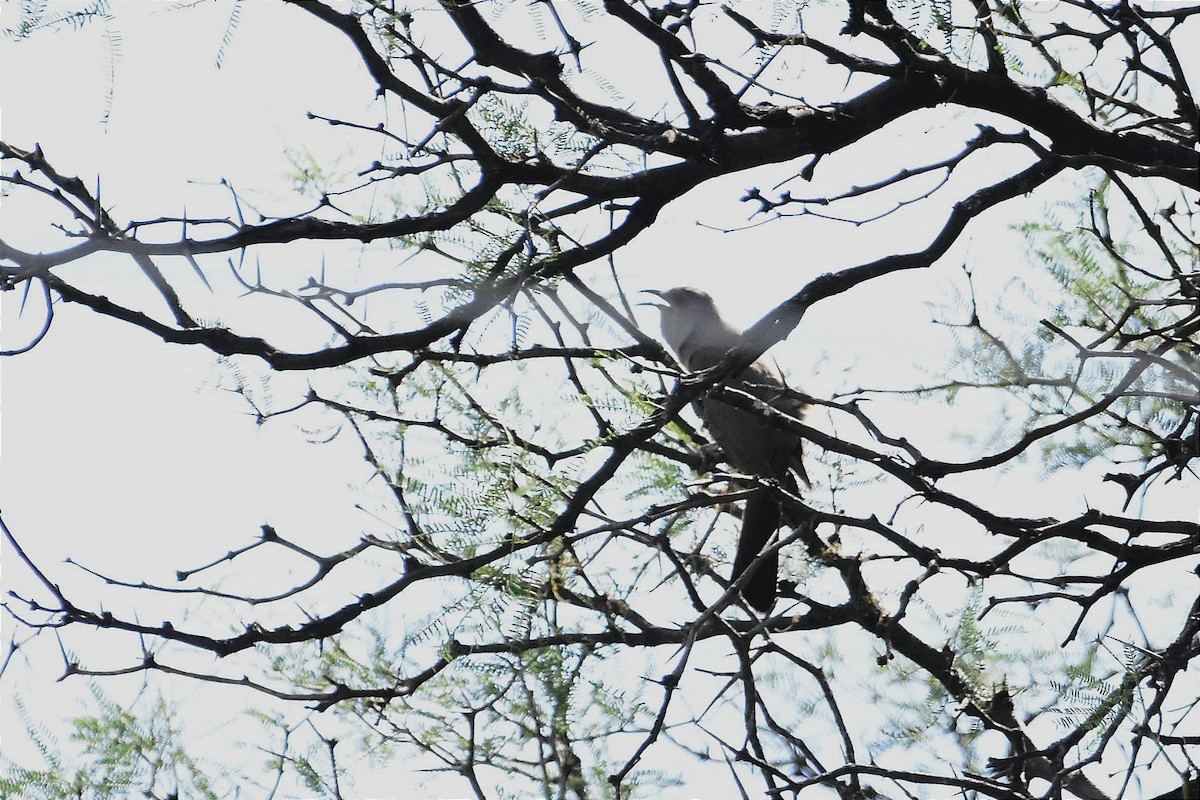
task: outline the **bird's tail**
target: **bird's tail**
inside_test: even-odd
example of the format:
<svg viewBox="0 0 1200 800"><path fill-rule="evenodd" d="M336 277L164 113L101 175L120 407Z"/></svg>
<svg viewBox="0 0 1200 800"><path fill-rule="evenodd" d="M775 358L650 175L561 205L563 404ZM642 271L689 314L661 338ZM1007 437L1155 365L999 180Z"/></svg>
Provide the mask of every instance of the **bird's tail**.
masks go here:
<svg viewBox="0 0 1200 800"><path fill-rule="evenodd" d="M753 495L747 500L742 519L742 526L730 579L736 581L756 559L771 536L781 525L781 506L770 490L764 489ZM775 599L779 560L777 551L772 553L756 566L742 589L742 595L751 606L763 614L769 613Z"/></svg>

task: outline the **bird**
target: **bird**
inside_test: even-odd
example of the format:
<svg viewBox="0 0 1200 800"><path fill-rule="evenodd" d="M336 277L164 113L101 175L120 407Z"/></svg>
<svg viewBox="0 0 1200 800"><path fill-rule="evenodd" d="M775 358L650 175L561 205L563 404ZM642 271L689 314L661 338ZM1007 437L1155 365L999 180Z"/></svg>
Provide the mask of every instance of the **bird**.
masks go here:
<svg viewBox="0 0 1200 800"><path fill-rule="evenodd" d="M784 490L797 491L797 478L807 486L811 485L803 465L801 437L762 416L705 395L694 403L703 423L732 466L746 474L778 482ZM743 332L728 323L719 312L712 295L690 286L663 290L644 290L663 301L643 303L660 309L662 336L688 372L698 372L715 366L745 338ZM748 498L744 512L730 580L736 581L758 557L772 535L784 521L783 509L778 496L765 487ZM807 404L789 389L780 371L769 361L758 359L727 384L744 391L797 420L802 416ZM750 606L767 615L775 603L779 553L773 552L758 565L745 583L741 594Z"/></svg>

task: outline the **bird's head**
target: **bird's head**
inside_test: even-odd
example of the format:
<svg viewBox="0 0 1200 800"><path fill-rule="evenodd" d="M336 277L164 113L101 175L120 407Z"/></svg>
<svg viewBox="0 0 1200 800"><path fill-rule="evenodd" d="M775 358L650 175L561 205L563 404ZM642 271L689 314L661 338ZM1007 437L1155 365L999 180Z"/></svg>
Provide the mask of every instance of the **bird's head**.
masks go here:
<svg viewBox="0 0 1200 800"><path fill-rule="evenodd" d="M694 313L701 313L706 310L716 314L714 300L707 292L691 287L678 287L666 290L648 289L641 292L645 294L650 294L658 297L660 301L647 301L637 304L658 307L665 315L669 311L676 313L686 313L690 309Z"/></svg>
<svg viewBox="0 0 1200 800"><path fill-rule="evenodd" d="M711 338L717 344L728 341L730 336L736 336L722 320L712 297L704 291L690 287L679 287L666 290L644 290L644 293L656 296L658 300L638 303L658 308L661 314L662 334L668 345L687 362L686 350L689 344L694 345L707 344Z"/></svg>

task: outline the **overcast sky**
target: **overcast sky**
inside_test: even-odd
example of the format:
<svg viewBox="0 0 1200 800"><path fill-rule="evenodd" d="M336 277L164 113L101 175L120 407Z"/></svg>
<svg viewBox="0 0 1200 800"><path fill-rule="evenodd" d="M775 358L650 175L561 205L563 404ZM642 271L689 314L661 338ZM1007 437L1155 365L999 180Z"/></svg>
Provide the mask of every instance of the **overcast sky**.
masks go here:
<svg viewBox="0 0 1200 800"><path fill-rule="evenodd" d="M35 350L0 364L0 496L5 522L32 557L54 579L84 594L96 584L62 561L66 557L126 579L168 581L178 567L203 563L252 538L262 523L319 540L330 530L353 536L376 523L354 505L373 491L356 443L344 436L328 444L309 444L302 424L318 439L330 421L316 416L257 425L233 387L231 371L203 349L164 344L148 334L69 305L59 305L53 328ZM214 66L228 19L228 2L172 13L164 3L132 2L117 5L121 48L111 74L102 25L0 44L0 96L4 141L22 148L38 143L60 171L94 182L99 172L105 204L118 219L174 214L215 201L223 177L269 206L289 196L290 153L306 150L322 163L359 165L346 151L344 132L307 119L305 113L374 122L374 88L341 38L299 11L264 2L246 3L220 69ZM946 209L944 203L920 204L864 237L852 226L809 219L724 234L714 229L745 223L749 209L736 201L757 177L741 175L712 184L668 209L657 226L617 258L631 289L691 284L722 293L722 307L744 326L819 273L927 244ZM959 265L969 263L991 293L1018 271L1020 238L1004 228L1030 211L1018 204L987 219L934 270L890 278L818 308L773 355L810 391L818 395L852 384L884 387L910 381L913 355L944 349L948 340L927 326L931 302L949 298L949 285L963 286ZM81 680L53 683L60 660L51 637L41 637L27 649L28 666L9 671L3 692L17 691L42 721L81 710L72 703L86 692ZM46 229L46 207L22 207L6 197L0 215L0 238L28 250L61 246ZM3 347L18 347L41 324L40 299L32 296L23 315L19 292L3 294ZM893 131L892 155L927 144L930 136L962 137L951 115L935 115L907 131ZM122 287L132 273L123 262L88 261L97 285ZM272 378L273 403L282 408L305 391L305 377ZM1027 502L1064 513L1060 483L1030 486ZM6 754L20 754L21 727L8 703L0 708ZM3 561L5 586L31 588L29 577L6 550ZM200 303L210 302L198 280L184 268L173 274ZM218 719L203 734L216 744L237 736ZM194 708L212 701L212 689L192 686ZM1114 500L1080 495L1067 512ZM11 24L16 2L4 4L2 24ZM129 652L118 651L108 665L122 665ZM945 422L909 418L915 428ZM233 311L213 305L211 313L227 318ZM396 795L395 775L383 786Z"/></svg>

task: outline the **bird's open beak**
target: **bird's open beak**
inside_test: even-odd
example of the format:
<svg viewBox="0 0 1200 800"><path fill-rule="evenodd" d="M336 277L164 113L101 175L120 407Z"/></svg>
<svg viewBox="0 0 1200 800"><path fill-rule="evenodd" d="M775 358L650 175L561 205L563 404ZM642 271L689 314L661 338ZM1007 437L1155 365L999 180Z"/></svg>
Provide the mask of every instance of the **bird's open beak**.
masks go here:
<svg viewBox="0 0 1200 800"><path fill-rule="evenodd" d="M664 302L646 301L635 303L638 306L649 306L657 308L664 308L669 307L669 303L665 302L662 291L653 289L649 289L645 290L640 290L639 293L644 294L650 294L654 295Z"/></svg>

